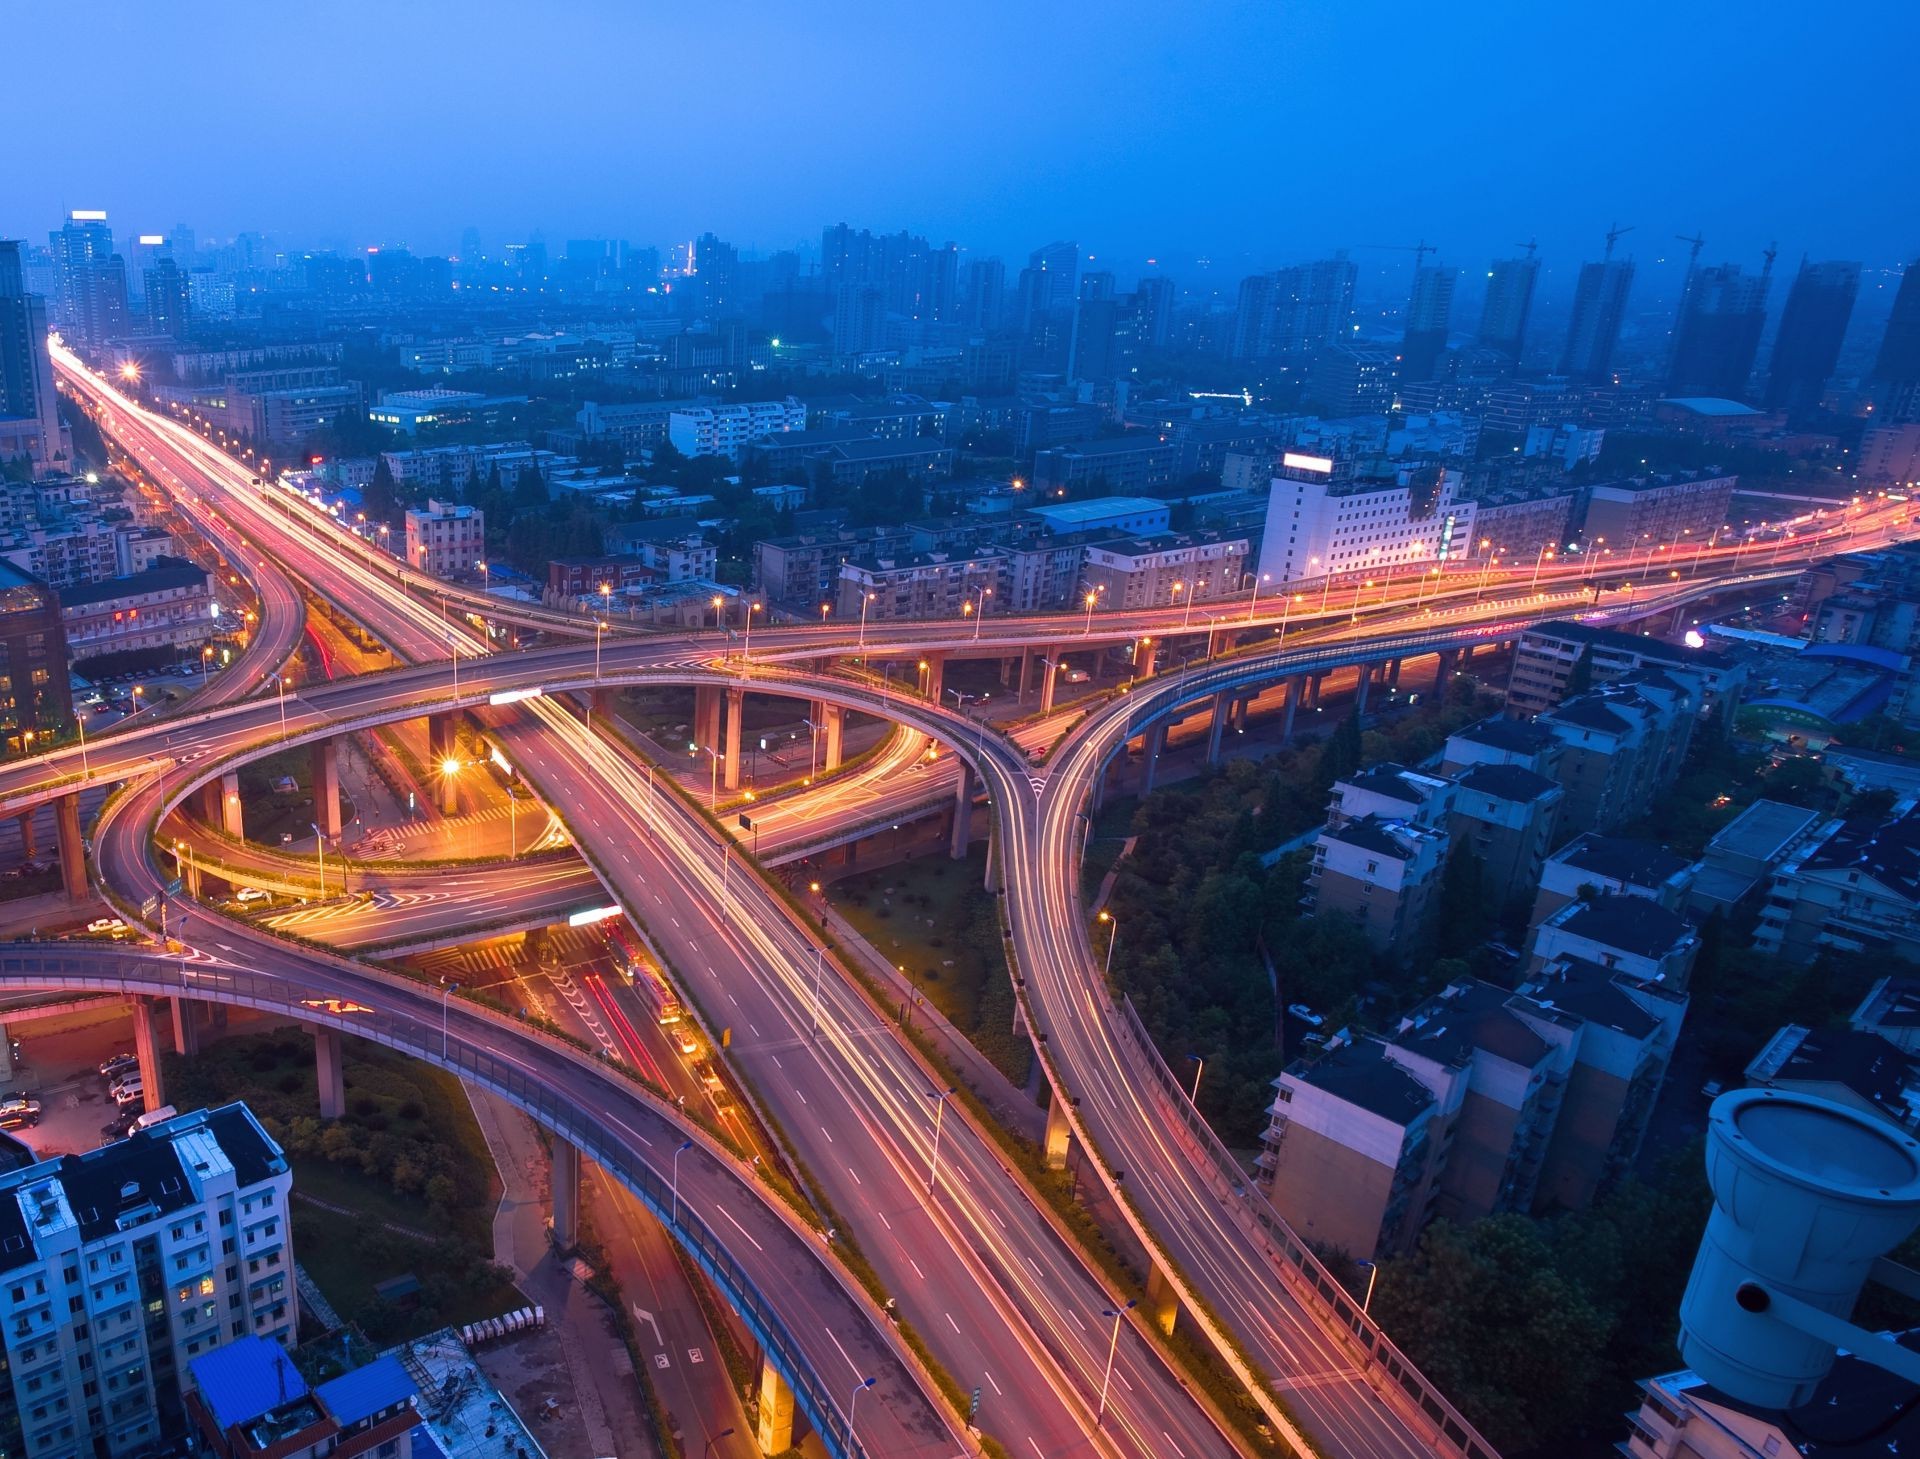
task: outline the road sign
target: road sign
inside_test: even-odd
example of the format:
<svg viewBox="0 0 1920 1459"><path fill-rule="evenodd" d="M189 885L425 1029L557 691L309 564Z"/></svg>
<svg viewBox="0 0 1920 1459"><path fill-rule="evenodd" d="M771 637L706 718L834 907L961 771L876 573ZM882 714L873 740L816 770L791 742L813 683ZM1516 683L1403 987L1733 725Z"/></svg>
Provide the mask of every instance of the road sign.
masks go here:
<svg viewBox="0 0 1920 1459"><path fill-rule="evenodd" d="M143 919L151 919L157 914L160 900L158 896L153 896L143 901L141 910Z"/></svg>
<svg viewBox="0 0 1920 1459"><path fill-rule="evenodd" d="M968 1423L971 1428L978 1413L981 1395L981 1389L976 1385L971 1392L968 1414Z"/></svg>
<svg viewBox="0 0 1920 1459"><path fill-rule="evenodd" d="M179 878L175 878L166 883L164 890L164 896L172 897L180 895L183 890L183 881Z"/></svg>

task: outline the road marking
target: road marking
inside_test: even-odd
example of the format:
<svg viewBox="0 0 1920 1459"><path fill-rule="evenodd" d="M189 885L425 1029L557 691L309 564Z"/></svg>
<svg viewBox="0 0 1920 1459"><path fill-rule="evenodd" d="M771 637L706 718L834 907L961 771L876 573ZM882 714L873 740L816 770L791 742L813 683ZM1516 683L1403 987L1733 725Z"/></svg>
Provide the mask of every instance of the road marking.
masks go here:
<svg viewBox="0 0 1920 1459"><path fill-rule="evenodd" d="M990 1372L986 1370L982 1370L986 1382L990 1385L997 1396L1004 1396L1003 1391L994 1379Z"/></svg>
<svg viewBox="0 0 1920 1459"><path fill-rule="evenodd" d="M723 1217L729 1221L757 1250L764 1251L763 1247L731 1215L724 1206L715 1207Z"/></svg>
<svg viewBox="0 0 1920 1459"><path fill-rule="evenodd" d="M891 1227L890 1223L882 1212L875 1211L885 1228L890 1231Z"/></svg>
<svg viewBox="0 0 1920 1459"><path fill-rule="evenodd" d="M824 1125L819 1127L822 1133L827 1139L829 1143L833 1143L833 1138Z"/></svg>
<svg viewBox="0 0 1920 1459"><path fill-rule="evenodd" d="M1163 1430L1163 1438L1171 1448L1174 1454L1182 1459L1184 1459L1185 1451L1167 1432Z"/></svg>
<svg viewBox="0 0 1920 1459"><path fill-rule="evenodd" d="M861 1374L862 1370L847 1354L837 1337L829 1326L827 1333L830 1339L850 1368L857 1375Z"/></svg>
<svg viewBox="0 0 1920 1459"><path fill-rule="evenodd" d="M1086 1329L1084 1324L1076 1312L1072 1308L1066 1309L1067 1314L1077 1328L1083 1331Z"/></svg>
<svg viewBox="0 0 1920 1459"><path fill-rule="evenodd" d="M909 1256L909 1262L916 1274L921 1280L925 1280L924 1273L918 1265L916 1261Z"/></svg>
<svg viewBox="0 0 1920 1459"><path fill-rule="evenodd" d="M697 1348L691 1348L687 1350L690 1363L695 1364L700 1364L704 1362L704 1358L701 1350Z"/></svg>
<svg viewBox="0 0 1920 1459"><path fill-rule="evenodd" d="M758 1029L749 1021L748 1026L751 1033L756 1039L760 1037Z"/></svg>
<svg viewBox="0 0 1920 1459"><path fill-rule="evenodd" d="M942 1312L951 1329L959 1336L961 1331L949 1312Z"/></svg>
<svg viewBox="0 0 1920 1459"><path fill-rule="evenodd" d="M777 1055L769 1055L777 1068L783 1067L780 1060L778 1059Z"/></svg>
<svg viewBox="0 0 1920 1459"><path fill-rule="evenodd" d="M856 1184L864 1184L850 1165L847 1168L850 1176L855 1180Z"/></svg>

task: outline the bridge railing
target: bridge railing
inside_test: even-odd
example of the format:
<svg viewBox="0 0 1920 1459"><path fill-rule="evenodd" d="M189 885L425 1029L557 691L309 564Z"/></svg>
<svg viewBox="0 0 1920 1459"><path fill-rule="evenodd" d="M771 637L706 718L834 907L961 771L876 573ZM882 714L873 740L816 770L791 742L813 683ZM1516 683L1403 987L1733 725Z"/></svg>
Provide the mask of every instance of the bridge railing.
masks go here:
<svg viewBox="0 0 1920 1459"><path fill-rule="evenodd" d="M490 1089L572 1144L642 1201L723 1291L794 1392L796 1402L835 1459L867 1459L867 1451L849 1428L845 1414L812 1368L786 1322L688 1199L676 1198L670 1181L637 1155L607 1121L538 1077L531 1062L500 1055L412 1015L366 1008L346 1000L296 999L285 978L171 958L100 950L81 954L25 944L0 948L0 981L190 998L264 1009L348 1032L413 1056ZM127 965L121 973L101 973L103 955ZM515 1028L516 1034L544 1043L537 1030ZM481 1015L471 1007L460 1008L462 1020ZM569 1060L578 1056L560 1045Z"/></svg>
<svg viewBox="0 0 1920 1459"><path fill-rule="evenodd" d="M1270 1204L1195 1107L1150 1039L1129 997L1122 999L1118 1027L1129 1036L1135 1068L1146 1075L1170 1124L1197 1157L1195 1166L1242 1228L1257 1238L1290 1292L1314 1313L1322 1330L1338 1334L1352 1358L1378 1388L1391 1388L1404 1398L1399 1407L1418 1412L1439 1452L1463 1459L1500 1459L1496 1450L1391 1341Z"/></svg>

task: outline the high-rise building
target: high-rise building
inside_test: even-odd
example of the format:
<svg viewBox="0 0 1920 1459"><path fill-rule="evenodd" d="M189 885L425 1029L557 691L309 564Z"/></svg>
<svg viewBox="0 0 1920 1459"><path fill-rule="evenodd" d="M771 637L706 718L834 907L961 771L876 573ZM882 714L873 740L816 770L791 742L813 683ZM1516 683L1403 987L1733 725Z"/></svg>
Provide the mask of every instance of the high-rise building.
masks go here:
<svg viewBox="0 0 1920 1459"><path fill-rule="evenodd" d="M1410 381L1424 381L1432 378L1446 345L1455 283L1455 272L1449 265L1437 264L1416 266L1406 314L1402 348L1402 379Z"/></svg>
<svg viewBox="0 0 1920 1459"><path fill-rule="evenodd" d="M700 236L693 247L693 264L700 305L704 312L716 314L726 313L737 307L735 291L738 256L737 249L710 232Z"/></svg>
<svg viewBox="0 0 1920 1459"><path fill-rule="evenodd" d="M1904 272L1872 374L1879 400L1880 418L1888 422L1920 421L1920 260L1916 260Z"/></svg>
<svg viewBox="0 0 1920 1459"><path fill-rule="evenodd" d="M906 233L876 235L865 229L855 230L843 223L825 228L822 243L822 280L830 297L846 286L880 288L885 311L909 320L944 321L955 317L958 305L958 248L952 243L936 247L923 237Z"/></svg>
<svg viewBox="0 0 1920 1459"><path fill-rule="evenodd" d="M1173 280L1162 276L1149 276L1141 278L1136 286L1136 295L1140 298L1144 327L1144 344L1147 349L1156 351L1165 348L1170 331L1176 290Z"/></svg>
<svg viewBox="0 0 1920 1459"><path fill-rule="evenodd" d="M66 335L78 343L97 346L126 333L127 283L124 260L113 251L113 238L102 211L76 211L65 226L49 235L56 261L58 289L54 303L55 321Z"/></svg>
<svg viewBox="0 0 1920 1459"><path fill-rule="evenodd" d="M990 332L999 328L1004 318L1006 306L1005 264L996 258L970 261L967 267L965 293L960 320L970 331Z"/></svg>
<svg viewBox="0 0 1920 1459"><path fill-rule="evenodd" d="M21 243L0 240L0 460L26 455L38 476L65 469L72 456L59 419L52 364L47 345L48 324L44 299L26 291Z"/></svg>
<svg viewBox="0 0 1920 1459"><path fill-rule="evenodd" d="M1746 398L1764 322L1772 259L1759 276L1746 275L1735 263L1691 269L1680 307L1666 389L1669 396L1738 399Z"/></svg>
<svg viewBox="0 0 1920 1459"><path fill-rule="evenodd" d="M1021 339L1022 368L1051 373L1066 373L1072 365L1072 335L1077 316L1079 259L1077 243L1060 240L1034 252L1020 275L1017 304L1017 323Z"/></svg>
<svg viewBox="0 0 1920 1459"><path fill-rule="evenodd" d="M1243 279L1229 353L1233 358L1300 360L1347 339L1358 268L1340 252L1335 257Z"/></svg>
<svg viewBox="0 0 1920 1459"><path fill-rule="evenodd" d="M171 336L178 340L187 338L190 315L189 286L188 278L171 257L161 257L145 271L144 281L146 314L149 332Z"/></svg>
<svg viewBox="0 0 1920 1459"><path fill-rule="evenodd" d="M1498 351L1511 359L1517 359L1521 353L1539 266L1530 245L1526 256L1495 261L1490 268L1478 336L1480 345Z"/></svg>
<svg viewBox="0 0 1920 1459"><path fill-rule="evenodd" d="M1772 351L1764 400L1767 409L1801 413L1817 407L1829 378L1833 374L1859 286L1861 265L1853 262L1803 262L1789 292Z"/></svg>
<svg viewBox="0 0 1920 1459"><path fill-rule="evenodd" d="M1608 377L1633 280L1634 264L1631 259L1583 263L1577 282L1569 330L1558 373L1578 381L1599 383Z"/></svg>

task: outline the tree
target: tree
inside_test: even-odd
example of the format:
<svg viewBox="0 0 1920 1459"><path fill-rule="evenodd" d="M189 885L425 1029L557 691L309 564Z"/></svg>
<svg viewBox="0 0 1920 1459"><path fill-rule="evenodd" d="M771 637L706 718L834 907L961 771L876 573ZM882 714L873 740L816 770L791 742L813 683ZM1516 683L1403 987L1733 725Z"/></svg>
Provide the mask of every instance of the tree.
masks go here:
<svg viewBox="0 0 1920 1459"><path fill-rule="evenodd" d="M401 508L396 483L386 458L383 453L378 459L371 479L363 494L363 504L370 521L391 524L399 519Z"/></svg>
<svg viewBox="0 0 1920 1459"><path fill-rule="evenodd" d="M1594 686L1594 668L1591 650L1580 652L1571 669L1562 696L1563 700L1586 692Z"/></svg>

